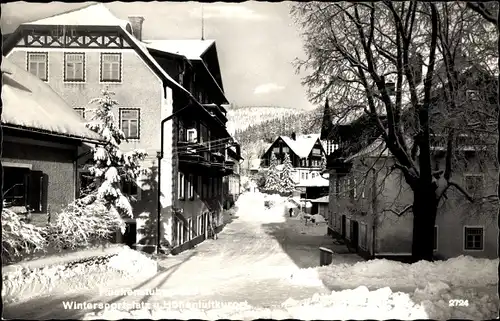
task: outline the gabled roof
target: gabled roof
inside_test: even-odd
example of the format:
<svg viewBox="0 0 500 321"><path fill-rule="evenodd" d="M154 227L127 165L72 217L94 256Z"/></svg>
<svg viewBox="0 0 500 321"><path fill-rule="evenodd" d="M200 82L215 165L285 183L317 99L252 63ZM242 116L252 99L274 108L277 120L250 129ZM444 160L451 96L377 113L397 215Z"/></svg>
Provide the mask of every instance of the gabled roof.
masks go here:
<svg viewBox="0 0 500 321"><path fill-rule="evenodd" d="M305 158L308 157L317 141L319 140L320 136L319 134L310 134L308 135L303 135L297 136L295 140L287 136L278 136L281 138L296 155L301 158Z"/></svg>
<svg viewBox="0 0 500 321"><path fill-rule="evenodd" d="M88 26L97 27L101 26L112 27L116 27L121 32L147 64L154 70L157 75L169 84L176 89L181 91L194 99L191 94L164 71L158 63L148 51L146 45L137 39L132 34L132 28L129 22L118 18L102 3L99 3L50 17L22 24L20 27L39 26Z"/></svg>
<svg viewBox="0 0 500 321"><path fill-rule="evenodd" d="M34 130L50 134L94 142L103 140L98 134L86 128L84 121L75 110L71 107L48 85L35 76L12 63L7 58L3 57L1 66L2 76L2 99L3 105L1 117L2 126Z"/></svg>
<svg viewBox="0 0 500 321"><path fill-rule="evenodd" d="M120 26L126 29L128 24L131 29L130 23L126 20L119 19L114 15L101 3L97 3L73 10L65 12L45 18L30 22L22 23L26 25L57 25L62 26L66 25L95 26Z"/></svg>
<svg viewBox="0 0 500 321"><path fill-rule="evenodd" d="M215 40L208 40L186 39L181 40L144 40L148 48L184 56L190 60L202 60L202 56L209 48L215 44Z"/></svg>
<svg viewBox="0 0 500 321"><path fill-rule="evenodd" d="M179 40L144 40L146 47L151 50L162 52L168 54L181 56L200 65L207 73L209 77L211 77L214 83L217 87L224 98L224 103L228 103L229 101L226 97L221 83L219 84L203 59L203 56L210 48L215 47L215 40L202 40L183 39Z"/></svg>

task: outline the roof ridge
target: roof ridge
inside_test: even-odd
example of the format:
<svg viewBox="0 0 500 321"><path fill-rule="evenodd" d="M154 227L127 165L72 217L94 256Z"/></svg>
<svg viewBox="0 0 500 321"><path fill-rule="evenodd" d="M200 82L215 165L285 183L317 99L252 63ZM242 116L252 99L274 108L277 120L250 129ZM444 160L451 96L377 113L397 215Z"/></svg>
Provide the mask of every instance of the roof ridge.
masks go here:
<svg viewBox="0 0 500 321"><path fill-rule="evenodd" d="M91 6L102 5L104 6L104 4L100 2L96 2L94 3L88 4L81 7L76 8L72 9L62 12L48 16L36 19L31 21L27 21L20 24L26 24L30 23L30 24L37 21L55 17L58 16L74 12L91 7Z"/></svg>

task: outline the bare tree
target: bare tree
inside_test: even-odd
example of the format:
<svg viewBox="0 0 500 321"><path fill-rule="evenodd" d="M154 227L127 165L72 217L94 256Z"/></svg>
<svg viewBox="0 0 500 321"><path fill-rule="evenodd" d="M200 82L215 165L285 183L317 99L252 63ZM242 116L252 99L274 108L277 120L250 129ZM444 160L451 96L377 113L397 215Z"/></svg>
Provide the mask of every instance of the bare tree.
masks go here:
<svg viewBox="0 0 500 321"><path fill-rule="evenodd" d="M291 13L302 28L307 59L297 62L298 72L306 68L312 72L304 78L304 84L309 88L310 98L313 102L319 102L328 97L333 106L333 115L338 124L361 117L367 118L376 130L370 132L372 142L379 135L396 162L391 170L399 170L413 193L413 203L406 207L404 212L413 211L413 226L412 255L414 260L431 260L433 256L433 232L439 203L450 187L454 188L470 201L475 201L458 182L453 181L454 158L461 150L456 148L458 138L457 129L469 124L471 112L467 112L460 89L462 85L460 75L467 69L460 60L472 48L480 48L472 42L485 37L478 33L485 28L480 18L460 3L393 2L384 1L373 3L350 3L344 2L326 3L312 2L294 5ZM445 137L443 168L434 168L434 137ZM476 114L482 111L481 107L475 109Z"/></svg>

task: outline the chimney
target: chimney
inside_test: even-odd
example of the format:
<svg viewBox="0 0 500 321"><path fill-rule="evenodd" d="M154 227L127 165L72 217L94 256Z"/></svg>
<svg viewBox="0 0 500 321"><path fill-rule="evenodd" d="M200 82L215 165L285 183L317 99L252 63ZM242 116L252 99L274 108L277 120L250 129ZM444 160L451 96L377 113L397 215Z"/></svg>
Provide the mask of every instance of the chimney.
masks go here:
<svg viewBox="0 0 500 321"><path fill-rule="evenodd" d="M294 131L291 135L291 139L293 140L296 140L296 134Z"/></svg>
<svg viewBox="0 0 500 321"><path fill-rule="evenodd" d="M129 16L128 18L130 23L132 26L132 32L135 38L136 38L140 41L142 41L142 29L143 21L145 20L143 16Z"/></svg>

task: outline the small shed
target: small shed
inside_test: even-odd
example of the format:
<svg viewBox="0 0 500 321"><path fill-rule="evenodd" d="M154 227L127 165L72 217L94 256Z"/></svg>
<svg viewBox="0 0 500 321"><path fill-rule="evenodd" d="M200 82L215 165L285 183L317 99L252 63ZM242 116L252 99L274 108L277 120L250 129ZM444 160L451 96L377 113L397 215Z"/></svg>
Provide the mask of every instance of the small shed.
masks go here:
<svg viewBox="0 0 500 321"><path fill-rule="evenodd" d="M312 213L314 214L318 214L322 215L325 219L328 217L329 196L324 196L319 198L310 200L313 206L312 209Z"/></svg>

